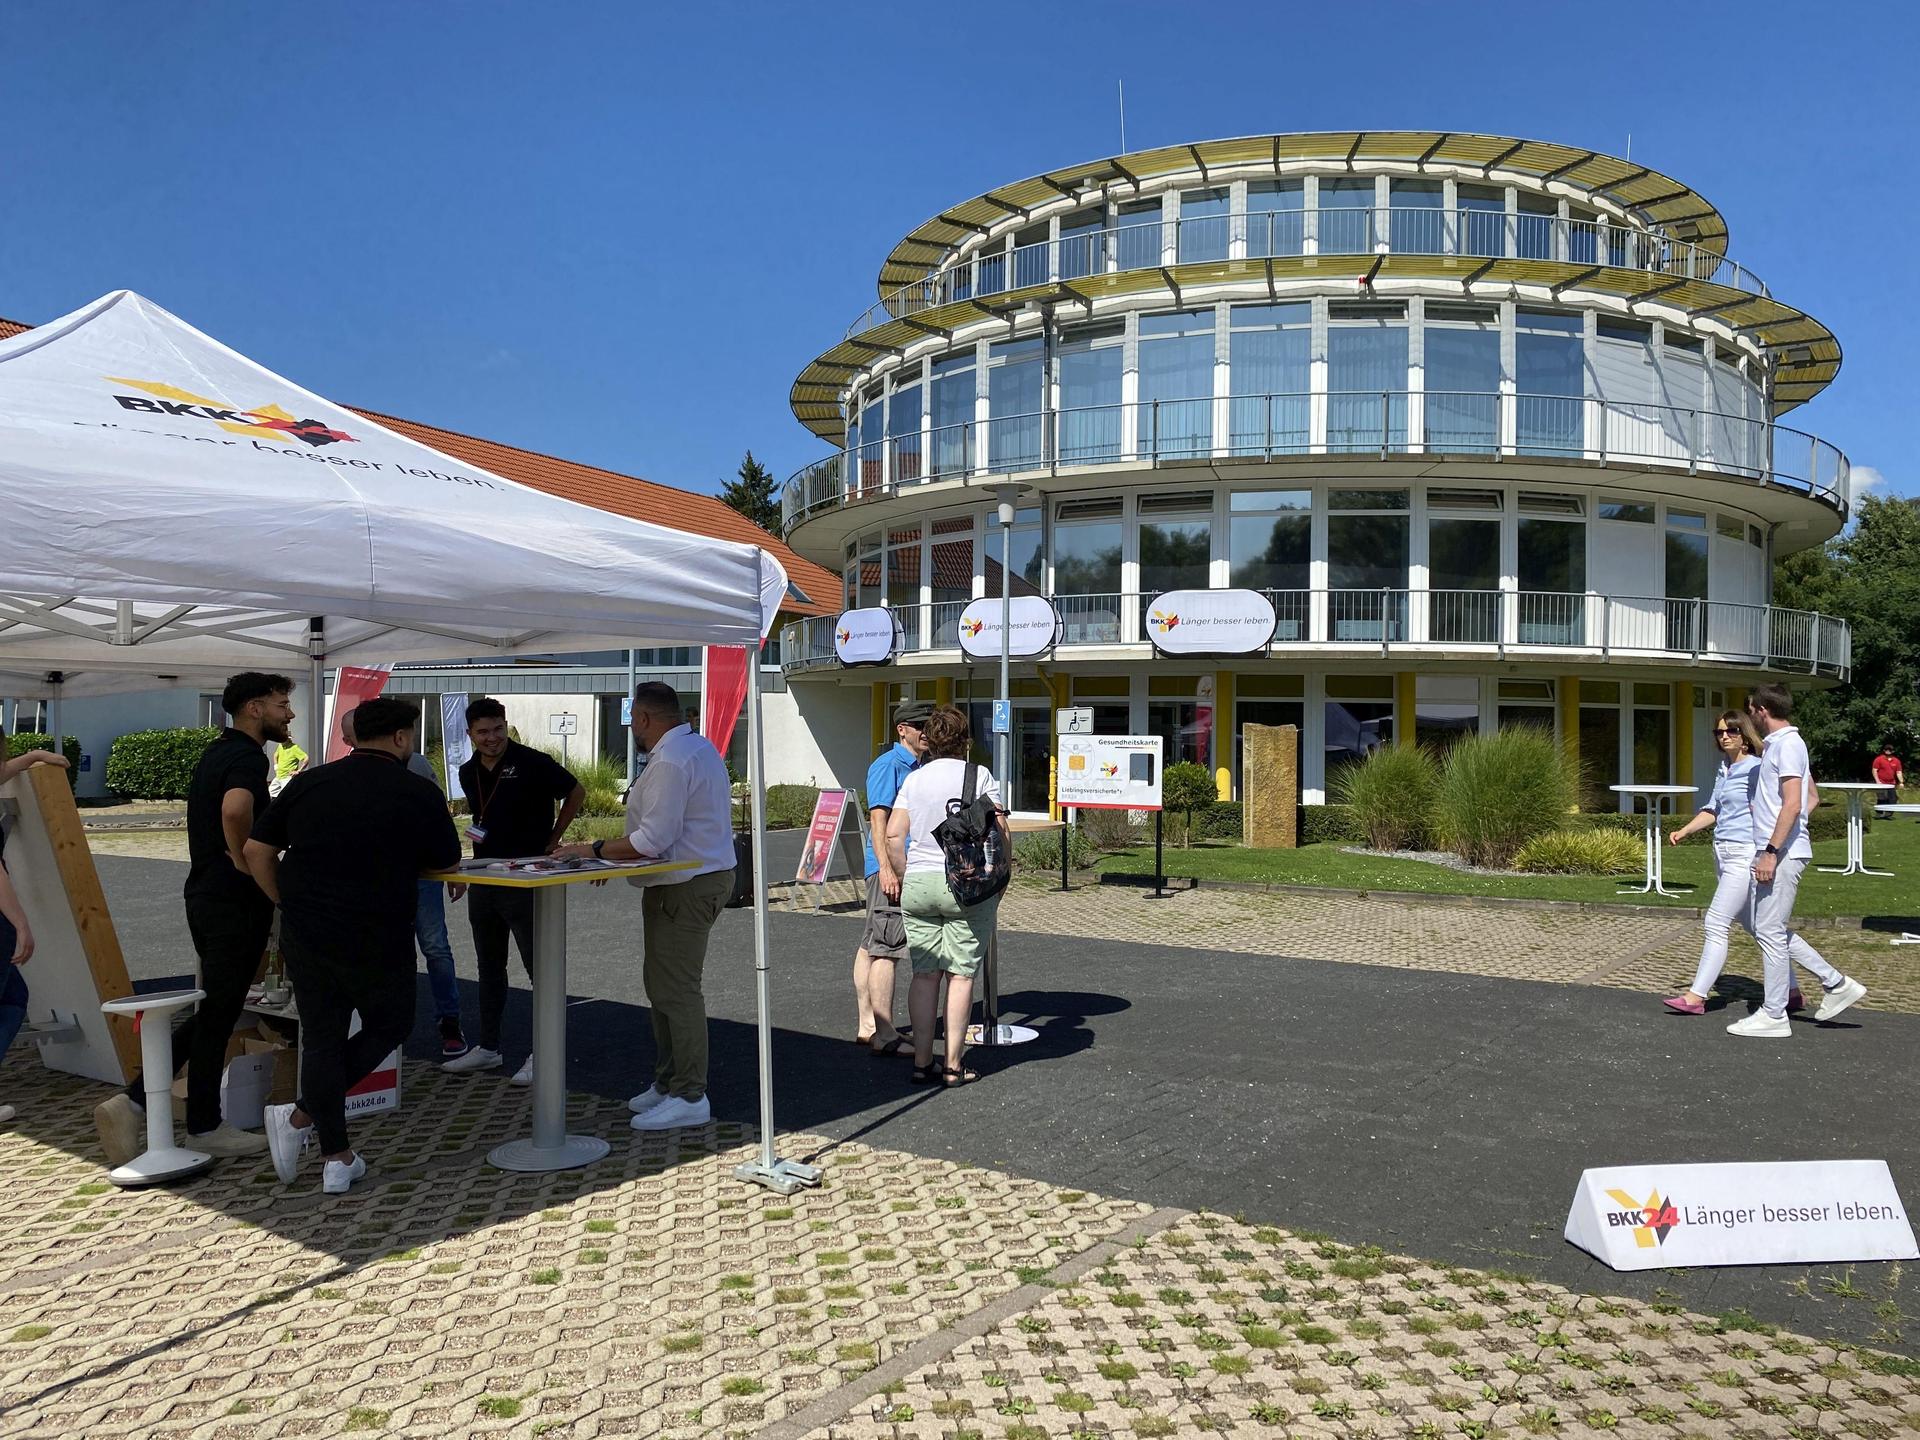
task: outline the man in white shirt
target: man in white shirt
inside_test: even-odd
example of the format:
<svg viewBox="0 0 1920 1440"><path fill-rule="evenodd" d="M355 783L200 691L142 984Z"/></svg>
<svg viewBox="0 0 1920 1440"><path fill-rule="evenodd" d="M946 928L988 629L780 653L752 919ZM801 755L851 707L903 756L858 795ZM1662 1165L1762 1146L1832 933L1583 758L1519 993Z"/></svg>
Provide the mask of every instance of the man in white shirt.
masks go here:
<svg viewBox="0 0 1920 1440"><path fill-rule="evenodd" d="M693 862L693 869L631 879L643 892L643 979L651 1011L656 1050L655 1083L629 1101L634 1130L666 1130L704 1125L712 1119L707 1095L708 1041L702 974L710 933L733 890L735 854L731 815L731 786L725 763L711 742L687 725L677 692L661 682L648 682L635 687L630 728L648 760L628 797L624 837L561 847L557 852L627 862L645 859Z"/></svg>
<svg viewBox="0 0 1920 1440"><path fill-rule="evenodd" d="M1807 747L1791 721L1792 699L1785 686L1769 683L1754 688L1746 709L1766 738L1752 800L1755 890L1753 931L1763 955L1765 992L1761 1009L1726 1028L1737 1036L1789 1039L1792 1032L1786 1011L1791 983L1789 951L1792 912L1802 874L1813 854L1804 818L1804 803L1812 782ZM1801 961L1821 979L1825 995L1814 1017L1819 1021L1832 1020L1867 994L1865 986L1845 976L1808 949Z"/></svg>

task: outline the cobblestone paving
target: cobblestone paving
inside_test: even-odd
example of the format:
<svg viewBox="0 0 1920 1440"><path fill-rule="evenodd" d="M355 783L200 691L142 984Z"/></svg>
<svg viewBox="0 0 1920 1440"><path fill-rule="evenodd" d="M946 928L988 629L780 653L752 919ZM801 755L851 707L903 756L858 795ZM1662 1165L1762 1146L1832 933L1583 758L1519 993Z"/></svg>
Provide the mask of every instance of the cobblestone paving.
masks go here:
<svg viewBox="0 0 1920 1440"><path fill-rule="evenodd" d="M1610 1432L1628 1436L1811 1437L1846 1434L1880 1440L1920 1429L1920 1364L1897 1355L1838 1348L1775 1331L1738 1312L1717 1318L1685 1313L1676 1306L1594 1298L1518 1277L1447 1269L1204 1215L1192 1217L1117 1252L1108 1263L811 1433L818 1440L1039 1440L1052 1436L1159 1437L1228 1431L1251 1435L1411 1437L1416 1440Z"/></svg>
<svg viewBox="0 0 1920 1440"><path fill-rule="evenodd" d="M698 1436L757 1428L883 1361L951 1316L979 1308L1145 1213L1147 1207L1085 1195L1065 1201L1048 1186L980 1169L803 1136L782 1137L785 1156L822 1151L828 1185L786 1201L735 1181L730 1168L751 1154L754 1137L736 1125L661 1137L635 1137L620 1106L573 1096L570 1128L610 1138L614 1155L589 1169L546 1176L509 1176L485 1166L485 1148L528 1130L527 1095L493 1079L457 1079L409 1066L406 1109L359 1130L374 1174L346 1198L319 1196L315 1172L282 1187L268 1165L232 1161L182 1188L121 1192L103 1180L89 1113L105 1088L47 1073L18 1056L0 1075L23 1119L0 1131L0 1224L9 1238L0 1273L0 1435L249 1437L341 1434Z"/></svg>
<svg viewBox="0 0 1920 1440"><path fill-rule="evenodd" d="M1860 980L1870 991L1859 1008L1920 1014L1920 947L1892 946L1890 933L1840 928L1817 928L1806 931L1804 937L1841 971ZM1691 984L1701 948L1697 926L1684 936L1601 978L1599 983L1661 995L1677 994ZM1763 965L1757 948L1750 939L1737 932L1718 992L1733 1004L1735 1017L1759 998ZM1799 980L1811 993L1812 981L1805 972L1797 972Z"/></svg>

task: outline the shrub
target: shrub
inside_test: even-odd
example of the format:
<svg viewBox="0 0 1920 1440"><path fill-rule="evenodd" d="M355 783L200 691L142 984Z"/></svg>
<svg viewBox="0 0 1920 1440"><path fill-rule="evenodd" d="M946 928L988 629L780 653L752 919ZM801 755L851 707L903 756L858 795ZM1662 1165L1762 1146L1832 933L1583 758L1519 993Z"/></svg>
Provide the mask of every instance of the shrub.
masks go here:
<svg viewBox="0 0 1920 1440"><path fill-rule="evenodd" d="M771 829L804 828L810 824L819 793L819 788L811 785L777 784L767 787L765 807L767 825Z"/></svg>
<svg viewBox="0 0 1920 1440"><path fill-rule="evenodd" d="M615 816L624 814L623 797L626 785L624 760L618 761L599 756L570 757L564 760L558 751L549 749L545 752L571 772L587 792L579 814L595 817Z"/></svg>
<svg viewBox="0 0 1920 1440"><path fill-rule="evenodd" d="M1434 816L1438 829L1453 850L1472 865L1506 869L1519 849L1537 836L1561 828L1578 795L1579 773L1556 737L1536 727L1522 726L1463 738L1449 751L1442 773Z"/></svg>
<svg viewBox="0 0 1920 1440"><path fill-rule="evenodd" d="M1830 796L1822 794L1821 803L1807 820L1807 830L1811 840L1845 839L1848 803L1840 793ZM1870 829L1874 818L1871 803L1863 807L1863 828ZM1870 802L1876 797L1868 796Z"/></svg>
<svg viewBox="0 0 1920 1440"><path fill-rule="evenodd" d="M1017 837L1013 850L1015 874L1044 876L1058 873L1060 865L1060 834L1056 832L1037 832ZM1079 827L1067 826L1069 864L1072 869L1083 870L1091 867L1096 857L1096 849Z"/></svg>
<svg viewBox="0 0 1920 1440"><path fill-rule="evenodd" d="M1644 821L1643 816L1613 811L1591 811L1568 817L1568 822L1571 827L1627 834L1637 837L1643 835Z"/></svg>
<svg viewBox="0 0 1920 1440"><path fill-rule="evenodd" d="M55 748L52 735L42 732L18 732L7 737L7 757L12 758L33 750L51 750ZM77 783L81 751L80 743L77 738L70 735L65 737L60 751L69 762L67 776L71 790Z"/></svg>
<svg viewBox="0 0 1920 1440"><path fill-rule="evenodd" d="M132 799L184 799L195 766L204 750L221 734L219 728L174 728L131 732L116 739L109 750L105 779L108 790Z"/></svg>
<svg viewBox="0 0 1920 1440"><path fill-rule="evenodd" d="M1243 836L1243 803L1236 801L1217 801L1214 805L1203 811L1198 820L1198 834L1201 838L1240 841Z"/></svg>
<svg viewBox="0 0 1920 1440"><path fill-rule="evenodd" d="M1375 749L1362 762L1340 769L1331 780L1336 800L1348 806L1368 845L1377 851L1415 848L1424 843L1430 831L1434 800L1439 783L1439 769L1430 751L1417 746L1388 745Z"/></svg>
<svg viewBox="0 0 1920 1440"><path fill-rule="evenodd" d="M1514 858L1515 869L1536 873L1591 875L1619 875L1636 873L1644 867L1644 844L1633 836L1611 828L1569 828L1538 835L1521 847Z"/></svg>
<svg viewBox="0 0 1920 1440"><path fill-rule="evenodd" d="M1138 833L1126 810L1089 809L1076 811L1077 827L1095 850L1109 852L1128 849L1138 841Z"/></svg>
<svg viewBox="0 0 1920 1440"><path fill-rule="evenodd" d="M1300 807L1297 824L1297 838L1300 845L1323 843L1359 843L1366 838L1351 807L1346 804L1304 805Z"/></svg>
<svg viewBox="0 0 1920 1440"><path fill-rule="evenodd" d="M1162 776L1163 805L1169 810L1179 812L1185 820L1180 830L1180 843L1183 848L1189 843L1195 811L1204 812L1217 802L1216 780L1207 767L1191 761L1183 761L1167 767Z"/></svg>

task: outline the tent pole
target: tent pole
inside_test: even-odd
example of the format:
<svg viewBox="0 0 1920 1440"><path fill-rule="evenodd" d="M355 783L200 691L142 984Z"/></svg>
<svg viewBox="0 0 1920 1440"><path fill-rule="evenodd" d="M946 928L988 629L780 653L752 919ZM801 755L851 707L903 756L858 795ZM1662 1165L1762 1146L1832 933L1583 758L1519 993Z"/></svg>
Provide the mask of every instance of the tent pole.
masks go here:
<svg viewBox="0 0 1920 1440"><path fill-rule="evenodd" d="M626 676L625 707L630 706L637 686L636 650L629 647L626 652ZM636 766L636 743L630 724L626 728L626 783L630 790L635 780Z"/></svg>
<svg viewBox="0 0 1920 1440"><path fill-rule="evenodd" d="M65 755L62 731L62 696L64 681L63 672L49 672L50 692L48 719L48 729L52 738L51 751L58 755Z"/></svg>
<svg viewBox="0 0 1920 1440"><path fill-rule="evenodd" d="M786 1196L821 1182L821 1168L778 1159L775 1153L767 895L765 852L765 814L764 729L761 690L761 651L749 646L748 657L749 794L754 901L753 914L754 959L756 971L760 1149L759 1161L735 1167L735 1176ZM757 578L761 551L753 550Z"/></svg>
<svg viewBox="0 0 1920 1440"><path fill-rule="evenodd" d="M308 639L310 662L309 681L310 701L307 750L313 764L324 763L326 748L325 708L325 638L323 617L310 617Z"/></svg>

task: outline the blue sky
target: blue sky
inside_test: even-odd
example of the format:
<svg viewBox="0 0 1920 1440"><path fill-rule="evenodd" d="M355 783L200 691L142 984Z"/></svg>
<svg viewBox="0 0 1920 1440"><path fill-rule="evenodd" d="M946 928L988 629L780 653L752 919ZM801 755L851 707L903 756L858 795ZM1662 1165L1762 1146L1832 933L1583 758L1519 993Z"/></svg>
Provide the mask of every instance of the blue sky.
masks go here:
<svg viewBox="0 0 1920 1440"><path fill-rule="evenodd" d="M1916 23L1906 6L1373 5L1303 11L1267 4L961 7L760 4L74 5L12 0L0 9L1 316L40 323L117 287L133 287L258 360L331 397L696 489L714 489L750 447L782 477L824 450L786 409L791 378L873 300L877 265L898 236L946 205L1038 171L1117 152L1116 80L1125 80L1128 149L1235 134L1359 127L1477 129L1624 151L1694 186L1729 217L1733 257L1838 333L1847 357L1837 384L1785 421L1836 442L1892 492L1915 494L1913 364L1898 338L1915 314Z"/></svg>

